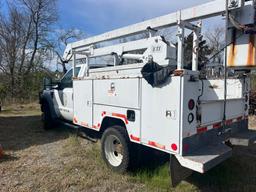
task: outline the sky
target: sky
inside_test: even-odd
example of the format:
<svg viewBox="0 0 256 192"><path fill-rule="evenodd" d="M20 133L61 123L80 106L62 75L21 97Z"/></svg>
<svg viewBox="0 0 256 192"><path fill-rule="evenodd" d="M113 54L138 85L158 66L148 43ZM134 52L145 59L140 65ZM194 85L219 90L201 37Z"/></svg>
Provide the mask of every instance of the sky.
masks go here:
<svg viewBox="0 0 256 192"><path fill-rule="evenodd" d="M194 6L202 3L209 2L209 0L71 0L59 0L59 11L60 15L59 28L73 28L78 29L82 31L89 36L95 35L115 29L121 27L148 19L163 15L185 8Z"/></svg>
<svg viewBox="0 0 256 192"><path fill-rule="evenodd" d="M69 28L77 29L81 31L88 36L91 36L106 32L117 28L122 27L149 19L171 13L179 10L180 9L191 7L197 5L211 1L212 0L58 0L58 4L59 20L56 29L71 29ZM6 0L0 0L0 2L2 5L4 13L6 13ZM217 22L207 22L206 28L212 27Z"/></svg>

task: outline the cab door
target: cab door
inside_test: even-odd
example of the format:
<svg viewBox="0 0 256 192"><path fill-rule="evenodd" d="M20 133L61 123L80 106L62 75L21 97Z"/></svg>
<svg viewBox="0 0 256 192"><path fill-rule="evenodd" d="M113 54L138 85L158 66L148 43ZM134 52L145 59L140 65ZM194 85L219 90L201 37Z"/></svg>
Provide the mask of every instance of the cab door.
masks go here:
<svg viewBox="0 0 256 192"><path fill-rule="evenodd" d="M62 118L66 120L72 121L73 119L73 78L72 80L73 74L73 69L70 69L64 76L61 80L58 87L54 92L55 99L56 99L59 111ZM77 76L81 68L82 67L76 67L75 70L75 75Z"/></svg>

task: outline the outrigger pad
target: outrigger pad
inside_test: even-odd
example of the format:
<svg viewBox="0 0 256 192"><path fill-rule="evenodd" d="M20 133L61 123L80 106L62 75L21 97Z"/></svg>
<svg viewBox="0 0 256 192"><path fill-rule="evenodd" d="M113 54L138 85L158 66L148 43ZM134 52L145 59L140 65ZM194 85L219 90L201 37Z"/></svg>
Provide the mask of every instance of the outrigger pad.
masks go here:
<svg viewBox="0 0 256 192"><path fill-rule="evenodd" d="M193 171L189 169L182 166L181 165L177 159L174 155L170 155L170 175L171 183L172 187L176 187L181 181L186 179L188 177L193 173Z"/></svg>

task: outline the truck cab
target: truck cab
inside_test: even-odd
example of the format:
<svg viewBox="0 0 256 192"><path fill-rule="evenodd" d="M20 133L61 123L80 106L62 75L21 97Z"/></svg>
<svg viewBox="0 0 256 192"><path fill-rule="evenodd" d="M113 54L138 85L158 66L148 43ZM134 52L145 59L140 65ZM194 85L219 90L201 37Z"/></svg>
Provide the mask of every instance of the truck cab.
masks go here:
<svg viewBox="0 0 256 192"><path fill-rule="evenodd" d="M74 121L73 120L73 78L74 74L77 77L82 76L85 70L85 66L83 65L79 65L75 67L75 71L73 71L73 68L69 69L63 76L60 80L54 80L50 78L45 78L44 81L44 89L40 94L40 103L42 107L41 108L43 112L47 109L48 114L49 114L48 120L50 118L54 123L54 120L59 119L70 122ZM43 118L45 118L46 112ZM44 127L47 128L51 128L49 127ZM52 125L47 125L50 126Z"/></svg>

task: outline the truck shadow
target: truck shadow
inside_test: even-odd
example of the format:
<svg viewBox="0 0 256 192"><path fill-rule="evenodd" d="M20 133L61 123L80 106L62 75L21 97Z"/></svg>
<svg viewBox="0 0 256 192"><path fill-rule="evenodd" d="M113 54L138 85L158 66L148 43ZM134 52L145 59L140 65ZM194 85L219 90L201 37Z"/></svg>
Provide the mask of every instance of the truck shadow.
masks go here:
<svg viewBox="0 0 256 192"><path fill-rule="evenodd" d="M5 151L11 150L12 151L22 150L28 148L32 146L41 145L54 142L60 140L67 138L69 134L68 130L64 128L59 128L57 127L49 131L45 131L42 124L41 120L41 116L26 116L4 117L0 117L0 143Z"/></svg>

